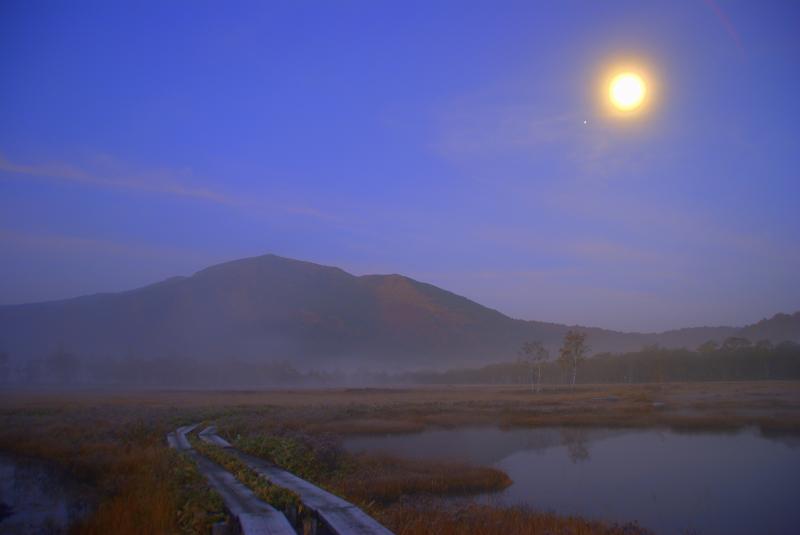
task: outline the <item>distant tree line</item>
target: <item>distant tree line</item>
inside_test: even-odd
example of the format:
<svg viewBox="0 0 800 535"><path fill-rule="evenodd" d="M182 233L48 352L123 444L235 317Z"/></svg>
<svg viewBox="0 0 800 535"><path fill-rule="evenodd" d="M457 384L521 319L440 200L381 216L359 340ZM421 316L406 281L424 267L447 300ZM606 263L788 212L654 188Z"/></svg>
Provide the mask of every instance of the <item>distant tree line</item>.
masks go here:
<svg viewBox="0 0 800 535"><path fill-rule="evenodd" d="M369 371L325 371L301 370L286 361L226 359L202 360L176 356L152 358L134 356L102 359L83 358L61 346L43 358L14 361L9 354L0 350L0 384L27 386L70 386L103 385L142 388L166 388L177 387L222 388L311 387L352 385L421 384L525 384L537 392L543 384L632 383L756 380L800 380L800 344L788 341L775 345L765 339L755 343L740 337L731 337L720 342L708 341L694 350L646 346L639 351L619 354L603 353L588 357L589 348L585 333L569 330L555 359L540 342L532 341L523 345L516 359L480 367L453 369L445 371L420 371L393 373Z"/></svg>
<svg viewBox="0 0 800 535"><path fill-rule="evenodd" d="M638 351L619 354L613 353L601 353L586 359L585 338L568 333L557 360L535 360L538 382L546 384L603 383L636 383L700 381L771 380L800 380L800 344L788 341L775 345L765 339L754 344L745 338L731 337L722 342L708 341L694 350L684 349L669 349L657 346L647 346ZM407 374L409 382L429 384L522 384L530 382L532 361L528 356L540 346L535 343L528 343L522 349L523 359L475 368L454 369L442 372L415 372Z"/></svg>
<svg viewBox="0 0 800 535"><path fill-rule="evenodd" d="M82 357L61 347L44 358L27 359L13 364L7 353L0 352L0 384L36 387L122 386L136 388L170 388L174 387L207 388L255 388L281 386L323 386L337 383L343 378L342 374L333 372L301 371L285 361L273 361L259 362L233 358L209 360L176 356L148 358L136 356L103 359Z"/></svg>

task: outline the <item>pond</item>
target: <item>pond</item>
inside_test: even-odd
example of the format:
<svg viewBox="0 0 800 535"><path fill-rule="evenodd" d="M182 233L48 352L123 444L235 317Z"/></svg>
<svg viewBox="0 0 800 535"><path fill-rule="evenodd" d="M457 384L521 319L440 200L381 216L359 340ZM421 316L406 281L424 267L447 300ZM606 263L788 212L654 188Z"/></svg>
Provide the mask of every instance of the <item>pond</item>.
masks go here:
<svg viewBox="0 0 800 535"><path fill-rule="evenodd" d="M351 451L381 452L412 458L444 458L494 466L506 472L515 481L504 492L477 498L501 505L525 504L541 510L619 522L635 521L661 535L692 533L704 535L796 534L800 524L800 441L799 437L767 438L753 429L727 434L705 432L689 434L657 429L546 428L502 430L495 428L469 428L450 430L431 430L416 434L354 437L345 440L345 447Z"/></svg>
<svg viewBox="0 0 800 535"><path fill-rule="evenodd" d="M88 506L80 489L64 475L43 463L0 455L0 534L57 534L66 533L71 523L87 513Z"/></svg>

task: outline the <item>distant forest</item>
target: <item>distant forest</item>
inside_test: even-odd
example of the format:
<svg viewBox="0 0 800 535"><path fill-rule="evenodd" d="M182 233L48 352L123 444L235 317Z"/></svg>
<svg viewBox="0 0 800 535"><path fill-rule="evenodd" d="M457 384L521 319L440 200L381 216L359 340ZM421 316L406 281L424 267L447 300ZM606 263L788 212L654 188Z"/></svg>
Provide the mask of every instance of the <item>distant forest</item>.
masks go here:
<svg viewBox="0 0 800 535"><path fill-rule="evenodd" d="M569 384L574 379L577 384L598 383L648 383L694 381L779 380L800 380L800 344L789 341L774 345L768 341L753 343L745 338L731 337L720 343L709 341L694 350L648 346L639 351L620 354L602 353L580 360L576 369L564 358L552 359L544 353L535 364L521 352L519 358L480 367L435 371L377 372L373 370L347 371L325 371L301 370L287 362L261 362L237 359L200 360L181 357L155 358L132 357L87 360L62 348L43 358L14 363L8 354L0 352L0 384L24 386L119 386L145 388L254 388L386 385L395 384Z"/></svg>
<svg viewBox="0 0 800 535"><path fill-rule="evenodd" d="M576 380L577 384L608 383L643 383L753 380L800 380L800 344L785 341L775 346L766 340L755 344L743 338L730 338L722 344L710 341L695 350L662 348L657 346L646 347L639 351L620 354L602 353L586 359L579 365ZM473 368L455 369L442 372L415 372L402 375L406 382L425 384L526 384L530 382L530 364L521 360ZM555 359L543 362L541 378L543 384L565 384L569 382L569 370Z"/></svg>

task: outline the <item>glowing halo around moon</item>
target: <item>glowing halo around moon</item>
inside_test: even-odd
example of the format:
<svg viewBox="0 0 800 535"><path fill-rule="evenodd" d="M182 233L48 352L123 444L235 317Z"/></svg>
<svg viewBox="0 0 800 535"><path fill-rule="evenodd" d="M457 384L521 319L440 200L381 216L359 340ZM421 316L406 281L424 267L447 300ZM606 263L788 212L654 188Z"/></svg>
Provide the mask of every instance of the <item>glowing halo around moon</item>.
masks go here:
<svg viewBox="0 0 800 535"><path fill-rule="evenodd" d="M626 132L643 132L642 127L649 124L657 124L653 121L662 113L664 94L663 73L648 58L633 56L619 56L609 58L598 64L592 75L593 82L587 86L588 95L594 105L596 123L598 127L603 124L612 125Z"/></svg>
<svg viewBox="0 0 800 535"><path fill-rule="evenodd" d="M609 85L609 97L612 104L616 109L624 112L628 112L638 109L643 103L647 94L647 87L645 82L640 75L633 72L623 72L613 77Z"/></svg>
<svg viewBox="0 0 800 535"><path fill-rule="evenodd" d="M644 120L654 118L653 113L660 109L663 93L660 72L646 58L636 57L618 58L602 63L595 72L595 84L591 85L592 97L597 107L597 118L616 122L620 127L624 124L633 125L642 124Z"/></svg>

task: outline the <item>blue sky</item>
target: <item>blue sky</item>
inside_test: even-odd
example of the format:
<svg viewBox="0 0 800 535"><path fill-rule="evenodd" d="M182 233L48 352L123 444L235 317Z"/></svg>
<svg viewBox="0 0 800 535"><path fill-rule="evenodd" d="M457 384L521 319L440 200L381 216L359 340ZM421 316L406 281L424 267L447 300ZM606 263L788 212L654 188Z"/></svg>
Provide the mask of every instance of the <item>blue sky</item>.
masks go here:
<svg viewBox="0 0 800 535"><path fill-rule="evenodd" d="M800 3L684 0L657 2L138 2L3 2L0 13L0 303L38 301L135 287L222 261L269 252L342 267L355 274L399 272L447 288L516 317L635 330L658 330L682 326L749 323L779 311L800 310L800 103ZM632 120L609 117L601 110L600 80L621 63L645 70L654 100Z"/></svg>

